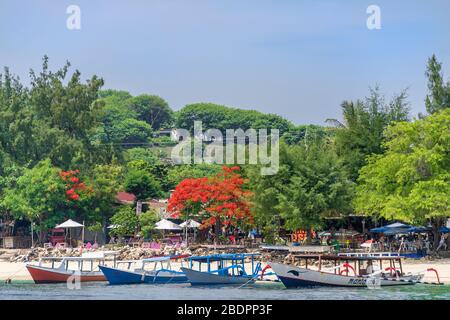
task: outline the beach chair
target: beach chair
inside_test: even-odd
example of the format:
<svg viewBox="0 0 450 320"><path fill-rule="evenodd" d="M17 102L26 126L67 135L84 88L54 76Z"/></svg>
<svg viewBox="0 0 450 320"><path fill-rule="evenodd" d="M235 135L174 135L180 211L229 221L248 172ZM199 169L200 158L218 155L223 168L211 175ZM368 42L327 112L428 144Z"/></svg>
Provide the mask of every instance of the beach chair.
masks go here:
<svg viewBox="0 0 450 320"><path fill-rule="evenodd" d="M67 243L63 242L59 242L61 243L57 243L55 247L57 249L64 249L68 247Z"/></svg>

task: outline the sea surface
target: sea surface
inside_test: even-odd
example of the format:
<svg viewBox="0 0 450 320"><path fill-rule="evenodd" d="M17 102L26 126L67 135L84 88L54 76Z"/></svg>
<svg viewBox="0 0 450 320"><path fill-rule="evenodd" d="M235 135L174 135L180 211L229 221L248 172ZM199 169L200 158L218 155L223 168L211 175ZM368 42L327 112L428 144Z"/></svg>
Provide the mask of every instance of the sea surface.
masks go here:
<svg viewBox="0 0 450 320"><path fill-rule="evenodd" d="M385 287L377 289L359 288L330 288L286 289L279 283L268 283L245 286L241 288L224 286L220 287L193 287L188 284L144 285L128 285L112 286L102 282L82 283L80 289L68 289L66 284L43 284L37 285L32 282L22 281L9 284L0 284L0 299L15 300L91 300L95 299L122 300L130 299L135 300L214 300L218 299L237 300L287 300L400 300L450 300L450 285L443 285L439 286L419 284L411 286Z"/></svg>

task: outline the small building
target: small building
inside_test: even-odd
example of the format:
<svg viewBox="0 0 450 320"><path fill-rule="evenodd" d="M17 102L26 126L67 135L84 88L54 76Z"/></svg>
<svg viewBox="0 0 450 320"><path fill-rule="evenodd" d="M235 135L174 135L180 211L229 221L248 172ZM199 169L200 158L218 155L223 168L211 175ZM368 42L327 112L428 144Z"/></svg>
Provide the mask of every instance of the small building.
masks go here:
<svg viewBox="0 0 450 320"><path fill-rule="evenodd" d="M6 249L16 249L31 248L32 244L30 229L31 223L25 220L0 220L0 247Z"/></svg>

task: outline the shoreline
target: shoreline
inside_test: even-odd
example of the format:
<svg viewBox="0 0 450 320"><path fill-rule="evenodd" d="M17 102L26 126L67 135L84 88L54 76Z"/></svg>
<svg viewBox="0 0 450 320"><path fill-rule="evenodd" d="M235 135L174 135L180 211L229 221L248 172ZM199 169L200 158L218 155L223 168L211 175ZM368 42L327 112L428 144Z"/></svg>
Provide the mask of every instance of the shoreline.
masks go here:
<svg viewBox="0 0 450 320"><path fill-rule="evenodd" d="M403 259L403 264L404 272L406 273L410 272L415 273L423 271L429 268L433 268L438 271L441 282L447 285L450 285L450 257L445 259L440 259L432 261L428 260ZM26 262L18 262L0 261L0 281L4 283L7 279L11 279L12 283L24 281L32 281L32 279L26 268ZM427 272L423 281L428 282L436 282L436 277L433 272ZM175 269L177 264L172 264Z"/></svg>

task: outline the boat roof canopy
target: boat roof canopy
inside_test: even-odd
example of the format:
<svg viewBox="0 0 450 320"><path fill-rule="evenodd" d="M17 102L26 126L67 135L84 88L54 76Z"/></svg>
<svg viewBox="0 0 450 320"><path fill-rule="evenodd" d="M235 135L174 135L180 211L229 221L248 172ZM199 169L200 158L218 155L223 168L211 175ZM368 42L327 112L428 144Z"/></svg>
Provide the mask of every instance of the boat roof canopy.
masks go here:
<svg viewBox="0 0 450 320"><path fill-rule="evenodd" d="M188 258L191 261L203 262L222 261L227 261L244 259L248 257L253 257L261 255L258 253L241 253L239 254L216 254L205 256L192 256Z"/></svg>
<svg viewBox="0 0 450 320"><path fill-rule="evenodd" d="M337 261L367 261L378 260L376 261L383 260L397 260L402 259L405 257L398 255L389 256L385 255L364 255L360 256L352 255L346 256L348 255L336 255L304 254L295 254L291 256L294 259L311 259Z"/></svg>

